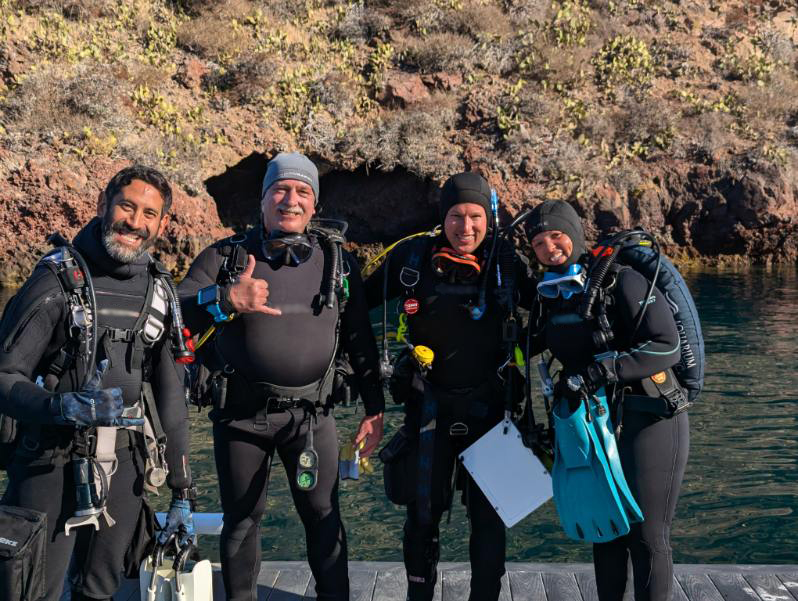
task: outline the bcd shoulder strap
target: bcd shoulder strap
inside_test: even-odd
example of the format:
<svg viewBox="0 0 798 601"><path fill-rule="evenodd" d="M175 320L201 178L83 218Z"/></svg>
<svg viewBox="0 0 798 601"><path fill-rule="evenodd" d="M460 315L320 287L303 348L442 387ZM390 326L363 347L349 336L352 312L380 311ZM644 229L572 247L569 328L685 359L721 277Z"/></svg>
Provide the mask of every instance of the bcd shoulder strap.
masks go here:
<svg viewBox="0 0 798 601"><path fill-rule="evenodd" d="M248 238L247 234L235 234L224 241L220 247L220 253L223 257L223 261L217 276L217 284L221 286L225 286L233 283L236 277L245 270L247 263L247 252L244 244Z"/></svg>

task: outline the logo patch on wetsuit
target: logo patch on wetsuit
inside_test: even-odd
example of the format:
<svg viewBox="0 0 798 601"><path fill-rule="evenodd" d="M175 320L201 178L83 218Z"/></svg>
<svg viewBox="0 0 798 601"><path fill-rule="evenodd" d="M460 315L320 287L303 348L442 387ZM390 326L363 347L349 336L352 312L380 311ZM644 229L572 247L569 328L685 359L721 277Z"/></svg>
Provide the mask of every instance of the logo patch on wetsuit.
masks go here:
<svg viewBox="0 0 798 601"><path fill-rule="evenodd" d="M667 376L665 372L659 372L659 373L652 375L651 378L652 381L657 384L663 384L667 380Z"/></svg>
<svg viewBox="0 0 798 601"><path fill-rule="evenodd" d="M404 312L408 314L408 315L412 315L418 312L420 306L419 301L413 298L410 298L405 301L403 305Z"/></svg>

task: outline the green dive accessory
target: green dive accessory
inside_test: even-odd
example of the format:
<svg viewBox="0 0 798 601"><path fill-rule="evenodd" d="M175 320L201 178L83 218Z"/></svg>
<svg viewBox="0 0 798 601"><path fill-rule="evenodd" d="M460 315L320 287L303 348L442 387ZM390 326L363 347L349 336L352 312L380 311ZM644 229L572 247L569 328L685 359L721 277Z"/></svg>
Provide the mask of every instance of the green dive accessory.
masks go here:
<svg viewBox="0 0 798 601"><path fill-rule="evenodd" d="M311 491L316 487L318 480L318 468L319 458L314 446L314 436L313 429L315 422L315 418L311 417L308 421L308 430L306 447L299 455L297 463L296 480L297 487L303 491Z"/></svg>

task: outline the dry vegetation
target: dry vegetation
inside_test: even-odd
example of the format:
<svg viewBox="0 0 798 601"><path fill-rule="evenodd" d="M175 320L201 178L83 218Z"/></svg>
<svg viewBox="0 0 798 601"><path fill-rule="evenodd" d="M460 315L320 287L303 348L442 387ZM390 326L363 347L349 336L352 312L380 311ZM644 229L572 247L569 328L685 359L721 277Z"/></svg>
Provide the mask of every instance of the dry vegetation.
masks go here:
<svg viewBox="0 0 798 601"><path fill-rule="evenodd" d="M775 0L681 2L662 0L310 0L291 2L272 0L0 0L0 134L3 172L48 146L68 162L98 155L147 161L161 166L189 190L201 190L202 181L236 156L285 147L300 148L342 166L392 169L400 165L417 174L439 179L463 166L465 146L477 147L498 169L536 181L551 195L579 196L589 183L606 179L627 193L640 183L635 165L674 157L705 163L794 165L798 140L798 51L798 14L792 2ZM429 77L442 73L458 76L458 86L438 86L425 78L428 96L405 107L384 101L385 85L399 74Z"/></svg>

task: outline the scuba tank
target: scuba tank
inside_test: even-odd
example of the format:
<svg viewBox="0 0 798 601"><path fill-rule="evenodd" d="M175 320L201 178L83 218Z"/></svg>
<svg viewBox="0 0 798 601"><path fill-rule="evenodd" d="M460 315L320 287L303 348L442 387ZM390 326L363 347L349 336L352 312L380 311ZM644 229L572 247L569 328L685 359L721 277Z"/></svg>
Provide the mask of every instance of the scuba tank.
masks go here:
<svg viewBox="0 0 798 601"><path fill-rule="evenodd" d="M646 231L639 228L620 232L605 242L600 243L592 252L593 257L589 269L589 280L580 310L583 319L596 318L599 328L594 334L594 340L598 347L605 346L612 338L612 332L607 319L601 291L605 283L607 276L614 264L631 267L651 282L646 298L651 296L656 286L668 303L673 314L680 340L680 361L672 368L679 384L686 389L689 402L693 402L703 388L706 359L702 332L697 308L686 283L678 270L668 258L663 256L655 239ZM641 309L636 317L634 328L636 332L643 318L649 303L643 303Z"/></svg>

